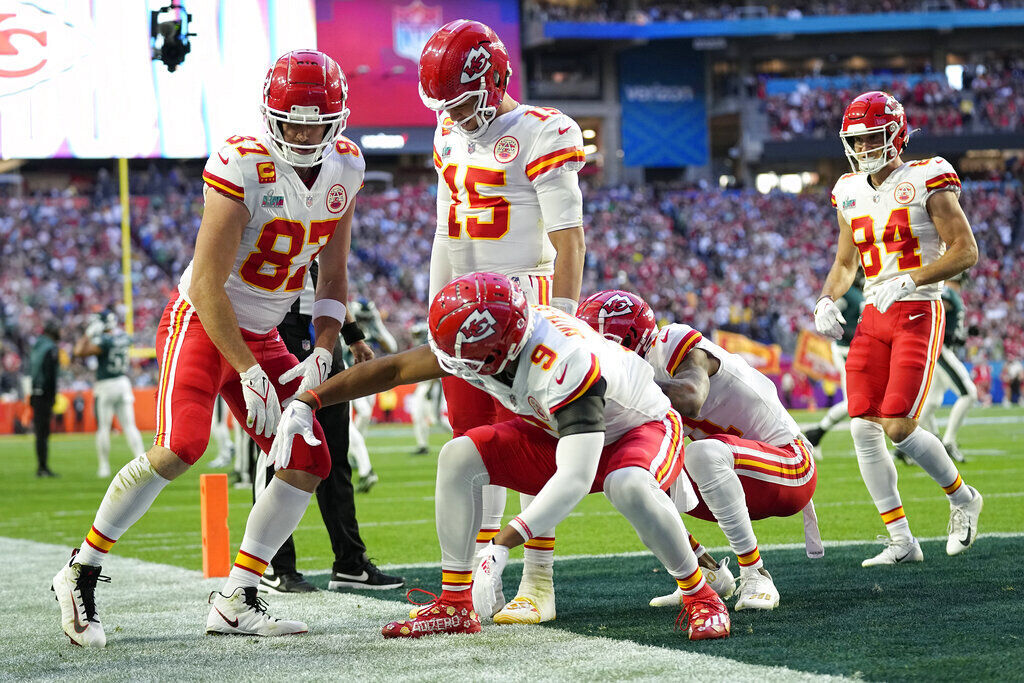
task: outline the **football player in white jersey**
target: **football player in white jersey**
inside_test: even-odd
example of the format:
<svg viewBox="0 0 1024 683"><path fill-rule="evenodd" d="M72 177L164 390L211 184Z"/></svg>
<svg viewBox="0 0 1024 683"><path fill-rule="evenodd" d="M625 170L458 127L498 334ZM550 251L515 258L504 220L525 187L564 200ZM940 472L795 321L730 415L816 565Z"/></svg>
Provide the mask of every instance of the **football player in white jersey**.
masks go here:
<svg viewBox="0 0 1024 683"><path fill-rule="evenodd" d="M700 502L694 507L685 507L685 497L674 495L680 511L719 524L736 556L741 569L739 593L735 609L772 609L779 605L779 593L760 555L750 520L804 513L808 556L817 557L824 555L811 498L816 486L816 470L811 449L779 399L775 385L737 355L728 352L703 337L700 332L684 324L670 324L658 330L652 311L644 299L619 289L595 293L580 304L578 316L606 337L637 353L653 367L655 380L682 416L686 435L693 441L687 446L684 473L697 487ZM711 571L723 575L722 586L731 589L731 575L724 560ZM652 605L677 605L681 596L677 594L653 600Z"/></svg>
<svg viewBox="0 0 1024 683"><path fill-rule="evenodd" d="M84 335L76 342L73 352L76 357L96 357L96 382L93 386L95 413L97 423L96 442L99 478L106 478L110 476L109 454L111 445L110 436L113 420L116 415L133 456L137 457L145 452L141 435L135 423L134 398L132 383L128 375L131 340L123 329L119 328L116 314L112 310L93 315Z"/></svg>
<svg viewBox="0 0 1024 683"><path fill-rule="evenodd" d="M938 438L917 425L929 389L943 340L943 305L939 302L944 280L972 266L978 259L978 249L968 221L957 200L962 186L952 166L939 156L905 163L900 155L910 135L902 105L890 95L875 90L856 97L846 108L840 136L853 170L838 180L831 195L840 227L836 257L813 311L817 331L838 340L842 334L843 315L834 303L852 284L858 263L864 268L866 304L847 356L846 371L851 432L862 476L890 537L881 553L862 562L864 567L923 561L923 551L911 532L897 487L897 472L886 448L885 436L917 462L945 492L951 507L946 553L953 556L967 550L975 541L983 497L963 480Z"/></svg>
<svg viewBox="0 0 1024 683"><path fill-rule="evenodd" d="M357 146L340 136L349 112L345 105L348 85L336 61L316 50L301 50L282 55L267 73L262 108L267 131L259 137L234 135L210 158L204 171L205 207L192 263L187 267L158 327L156 347L162 357L157 399L157 433L153 448L124 467L113 479L81 547L53 580L65 632L75 644L102 648L107 640L96 612L95 589L104 557L121 535L146 512L162 489L196 462L206 449L215 398L221 394L237 419L261 448L268 451L280 416L280 401L320 383L330 370L332 348L346 318L347 264L354 199L362 183L365 165ZM253 505L235 563L221 592L212 592L206 632L274 636L306 632L305 623L270 618L256 588L266 566L301 518L316 487L331 468L326 445L300 443L290 468L280 471ZM303 288L307 267L318 254L321 272L313 312L317 349L301 364L288 352L275 329ZM360 361L373 356L366 345L355 353Z"/></svg>
<svg viewBox="0 0 1024 683"><path fill-rule="evenodd" d="M477 271L499 272L517 280L530 304L549 304L573 316L580 291L585 251L578 172L584 164L582 132L576 122L558 110L519 104L506 92L512 73L507 50L493 30L477 21L455 20L442 27L426 43L419 63L421 100L439 117L434 137L433 161L438 175L437 228L431 256L430 298L453 278ZM500 403L455 376L441 380L455 438L475 427L499 422L512 416ZM525 546L525 568L518 596L546 605L542 612L554 614L552 582L554 531L545 529ZM505 491L491 486L484 493L484 514L478 542L482 548L498 531L505 506ZM516 613L516 599L496 617L500 624L535 620L537 612Z"/></svg>
<svg viewBox="0 0 1024 683"><path fill-rule="evenodd" d="M435 633L472 633L481 630L477 610L486 615L503 600L498 582L510 550L563 520L587 493L603 491L662 563L684 593L680 623L687 620L690 639L727 637L730 624L725 606L704 579L675 506L665 492L680 473L682 462L682 427L679 417L654 383L652 369L637 356L602 338L579 320L551 307L529 305L520 289L506 275L476 273L455 279L441 290L429 307L430 344L366 363L339 374L291 404L282 415L280 437L272 450L276 464L287 466L292 435L315 441L311 427L312 405L336 402L403 384L456 374L493 396L519 417L501 423L477 427L446 444L440 453L436 489L436 525L442 551L442 594L429 604L413 611L408 620L390 623L383 628L384 637L418 637ZM475 537L482 512L482 487L493 482L536 497L480 551L475 553ZM538 607L524 598L523 612Z"/></svg>

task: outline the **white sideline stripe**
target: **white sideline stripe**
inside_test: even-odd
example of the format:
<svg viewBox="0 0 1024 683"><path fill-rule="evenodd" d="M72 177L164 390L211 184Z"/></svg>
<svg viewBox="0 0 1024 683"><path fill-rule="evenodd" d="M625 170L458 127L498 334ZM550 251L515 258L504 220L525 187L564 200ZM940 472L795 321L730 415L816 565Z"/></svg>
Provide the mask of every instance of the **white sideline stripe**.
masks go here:
<svg viewBox="0 0 1024 683"><path fill-rule="evenodd" d="M591 558L597 558L602 559L653 556L649 551L628 551L630 552L594 554L566 555L559 556L556 551L555 561L576 560ZM844 540L823 541L823 545L827 548L866 545L879 545L878 539L867 540L852 539ZM381 569L388 571L395 570L440 567L438 562L425 562L423 563L380 565ZM760 551L805 549L805 543L793 543L758 545ZM1019 538L1024 537L1024 532L993 532L978 534L978 539L991 538ZM718 553L732 553L731 548L727 546L706 547L709 552ZM920 542L945 541L947 536L936 536L932 537L917 537ZM508 560L509 564L522 563L522 558L512 558Z"/></svg>
<svg viewBox="0 0 1024 683"><path fill-rule="evenodd" d="M97 587L99 613L109 641L104 652L73 648L59 629L59 611L48 588L51 577L67 559L67 547L0 537L0 554L18 558L18 570L0 582L0 601L6 614L16 617L17 627L5 632L0 664L3 679L86 679L209 680L226 676L245 681L337 679L340 671L350 680L437 680L454 677L460 680L578 680L795 681L844 680L784 668L748 664L702 653L714 650L714 643L693 643L680 650L639 645L629 641L583 635L554 628L486 626L477 636L441 636L412 641L384 640L379 631L385 622L405 616L408 606L366 595L323 592L312 594L271 596L271 615L305 620L311 627L308 635L274 639L204 637L208 593L221 587L222 579L203 579L200 572L115 556L109 557L104 569L114 582ZM650 628L672 629L673 611L652 610Z"/></svg>

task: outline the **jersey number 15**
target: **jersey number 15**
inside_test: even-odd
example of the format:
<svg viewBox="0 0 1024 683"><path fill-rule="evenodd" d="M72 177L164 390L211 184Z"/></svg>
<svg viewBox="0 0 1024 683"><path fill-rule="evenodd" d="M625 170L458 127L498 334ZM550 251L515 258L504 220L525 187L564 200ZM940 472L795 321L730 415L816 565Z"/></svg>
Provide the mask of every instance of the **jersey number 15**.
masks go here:
<svg viewBox="0 0 1024 683"><path fill-rule="evenodd" d="M462 225L458 217L458 210L465 194L468 210L478 213L486 209L491 209L491 221L482 220L476 215L465 215L465 231L471 239L485 239L496 240L501 238L509 231L509 201L503 197L481 195L478 191L478 186L502 187L506 185L505 171L471 166L460 167L456 164L448 164L441 170L441 174L451 193L451 202L448 214L448 236L457 240L461 237ZM462 167L466 171L460 174Z"/></svg>

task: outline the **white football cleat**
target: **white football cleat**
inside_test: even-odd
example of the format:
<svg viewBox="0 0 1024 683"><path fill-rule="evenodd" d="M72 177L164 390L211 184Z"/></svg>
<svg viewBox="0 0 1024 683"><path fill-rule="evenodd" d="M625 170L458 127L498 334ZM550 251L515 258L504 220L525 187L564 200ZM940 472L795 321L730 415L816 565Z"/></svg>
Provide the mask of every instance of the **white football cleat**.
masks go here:
<svg viewBox="0 0 1024 683"><path fill-rule="evenodd" d="M898 542L880 534L879 538L885 545L884 549L877 555L862 561L862 567L900 564L924 561L923 552L917 539L913 538L906 542Z"/></svg>
<svg viewBox="0 0 1024 683"><path fill-rule="evenodd" d="M709 585L723 601L729 599L734 594L736 587L736 580L728 566L731 558L725 557L719 561L716 569L701 567L704 578ZM676 591L670 594L653 598L649 604L654 607L677 607L683 604L683 590L677 587Z"/></svg>
<svg viewBox="0 0 1024 683"><path fill-rule="evenodd" d="M496 624L538 624L556 619L555 598L552 577L539 577L524 577L515 598L494 615L493 619Z"/></svg>
<svg viewBox="0 0 1024 683"><path fill-rule="evenodd" d="M258 596L257 587L240 587L227 596L215 591L211 592L208 602L212 605L207 621L206 634L220 634L270 636L279 636L301 634L308 632L308 626L303 622L282 620L269 616L266 611L267 603Z"/></svg>
<svg viewBox="0 0 1024 683"><path fill-rule="evenodd" d="M105 648L106 640L104 630L97 613L95 601L95 589L97 581L110 582L109 577L100 575L100 567L74 563L75 549L72 554L72 560L54 576L51 586L61 610L61 624L64 632L75 646Z"/></svg>
<svg viewBox="0 0 1024 683"><path fill-rule="evenodd" d="M946 549L947 555L953 556L962 553L972 546L978 534L978 520L983 504L982 494L972 487L974 498L962 506L951 505L951 510L948 528L948 537Z"/></svg>
<svg viewBox="0 0 1024 683"><path fill-rule="evenodd" d="M778 606L780 599L780 595L769 573L762 569L741 569L739 595L734 608L737 611L748 609L771 610Z"/></svg>

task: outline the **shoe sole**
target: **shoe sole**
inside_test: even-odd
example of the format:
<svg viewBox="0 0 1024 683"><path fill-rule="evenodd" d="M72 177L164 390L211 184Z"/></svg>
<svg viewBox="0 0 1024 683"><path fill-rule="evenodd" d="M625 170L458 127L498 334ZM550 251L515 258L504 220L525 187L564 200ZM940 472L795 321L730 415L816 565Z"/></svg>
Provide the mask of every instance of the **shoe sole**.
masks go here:
<svg viewBox="0 0 1024 683"><path fill-rule="evenodd" d="M769 604L768 603L756 604L745 603L741 604L738 602L734 608L734 611L751 610L755 610L770 611L778 607L780 601L777 598L773 603Z"/></svg>
<svg viewBox="0 0 1024 683"><path fill-rule="evenodd" d="M381 585L369 585L364 583L352 582L346 582L330 581L328 585L328 590L335 591L345 589L368 590L387 590L400 588L404 586L404 581L396 583Z"/></svg>
<svg viewBox="0 0 1024 683"><path fill-rule="evenodd" d="M552 616L546 619L542 617L536 620L531 617L534 615L528 615L529 618L521 618L511 614L503 614L500 612L493 617L493 623L507 625L530 625L548 622L555 620L556 616Z"/></svg>
<svg viewBox="0 0 1024 683"><path fill-rule="evenodd" d="M217 636L243 636L266 637L279 637L295 635L300 635L308 633L308 630L271 635L256 633L250 633L239 631L220 631L207 628L206 635Z"/></svg>
<svg viewBox="0 0 1024 683"><path fill-rule="evenodd" d="M275 587L268 586L260 583L257 587L259 592L274 594L297 594L318 592L318 588L295 590L287 590Z"/></svg>

